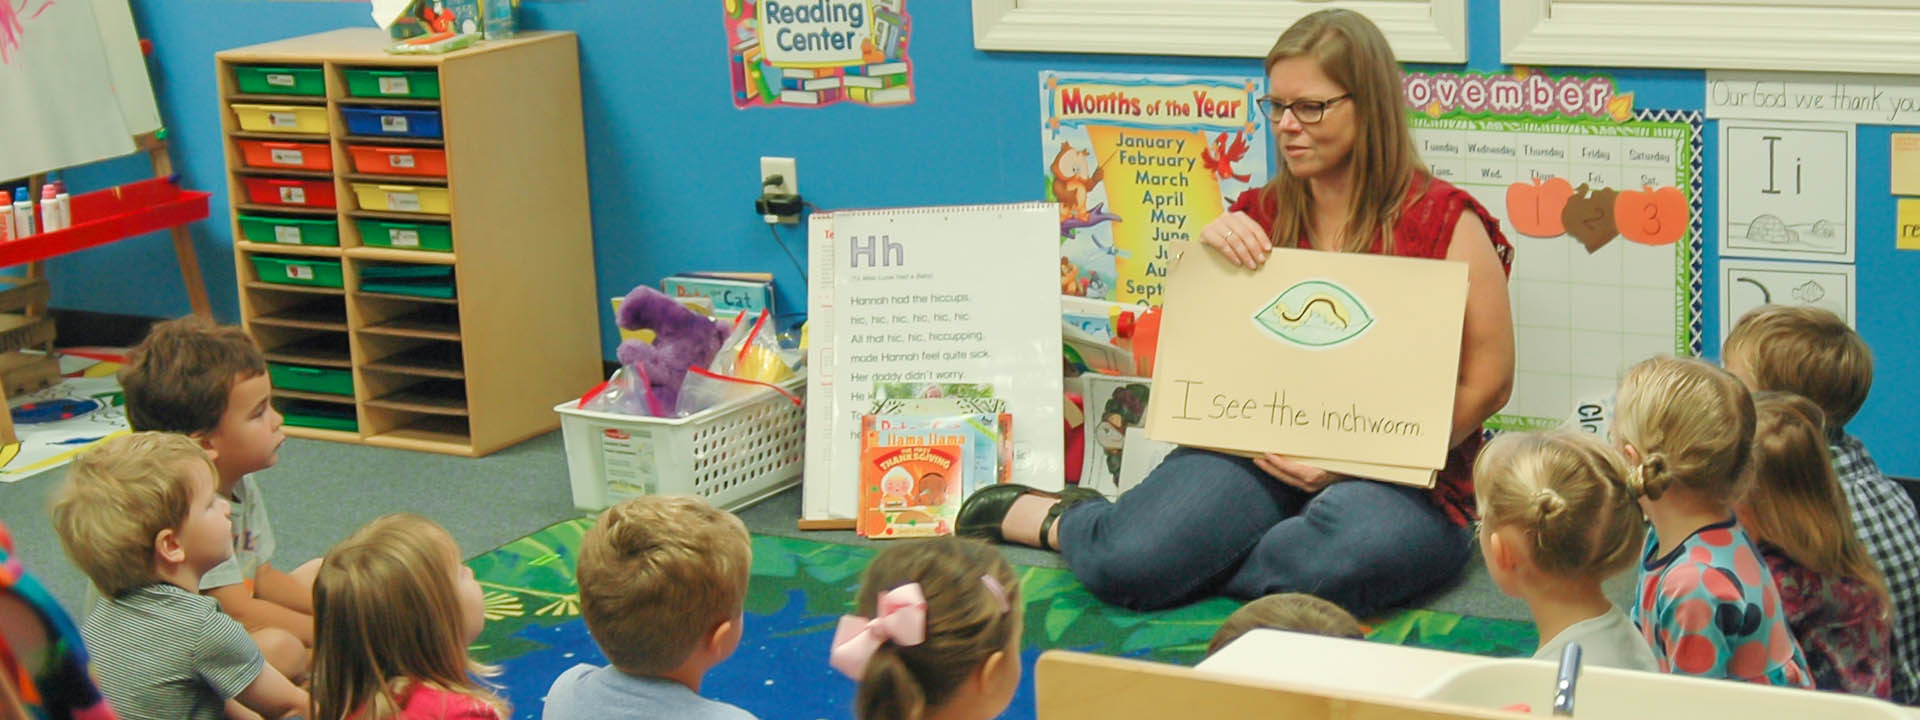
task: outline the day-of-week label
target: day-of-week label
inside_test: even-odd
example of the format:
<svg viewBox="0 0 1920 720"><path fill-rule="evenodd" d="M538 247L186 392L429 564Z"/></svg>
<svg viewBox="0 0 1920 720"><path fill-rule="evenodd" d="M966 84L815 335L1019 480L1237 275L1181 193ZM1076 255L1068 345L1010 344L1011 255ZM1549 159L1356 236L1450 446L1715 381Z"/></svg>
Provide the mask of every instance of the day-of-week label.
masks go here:
<svg viewBox="0 0 1920 720"><path fill-rule="evenodd" d="M272 149L270 152L271 161L275 164L300 166L304 164L304 159L303 152L299 150L283 149Z"/></svg>
<svg viewBox="0 0 1920 720"><path fill-rule="evenodd" d="M388 155L391 168L411 168L415 167L415 162L414 157L410 154L397 154L393 155Z"/></svg>
<svg viewBox="0 0 1920 720"><path fill-rule="evenodd" d="M389 209L397 211L405 211L418 212L421 208L418 193L394 192L386 192Z"/></svg>
<svg viewBox="0 0 1920 720"><path fill-rule="evenodd" d="M292 74L276 73L270 73L265 76L269 85L290 87L295 85L295 78Z"/></svg>
<svg viewBox="0 0 1920 720"><path fill-rule="evenodd" d="M268 117L270 126L275 127L284 127L288 128L297 127L298 123L296 114L288 112L268 112Z"/></svg>
<svg viewBox="0 0 1920 720"><path fill-rule="evenodd" d="M282 203L296 204L306 204L306 195L303 187L293 186L283 186L279 188L280 199Z"/></svg>
<svg viewBox="0 0 1920 720"><path fill-rule="evenodd" d="M393 228L389 230L391 245L398 247L418 247L420 244L418 231Z"/></svg>
<svg viewBox="0 0 1920 720"><path fill-rule="evenodd" d="M303 280L312 280L314 277L314 272L311 267L300 265L287 265L286 271L289 278Z"/></svg>
<svg viewBox="0 0 1920 720"><path fill-rule="evenodd" d="M381 126L383 132L396 133L403 133L408 131L408 119L404 116L381 116Z"/></svg>
<svg viewBox="0 0 1920 720"><path fill-rule="evenodd" d="M286 244L300 244L301 240L301 234L299 228L290 226L274 226L276 242Z"/></svg>
<svg viewBox="0 0 1920 720"><path fill-rule="evenodd" d="M383 94L393 95L394 94L408 94L410 90L408 77L382 77L378 79L379 85L379 91Z"/></svg>

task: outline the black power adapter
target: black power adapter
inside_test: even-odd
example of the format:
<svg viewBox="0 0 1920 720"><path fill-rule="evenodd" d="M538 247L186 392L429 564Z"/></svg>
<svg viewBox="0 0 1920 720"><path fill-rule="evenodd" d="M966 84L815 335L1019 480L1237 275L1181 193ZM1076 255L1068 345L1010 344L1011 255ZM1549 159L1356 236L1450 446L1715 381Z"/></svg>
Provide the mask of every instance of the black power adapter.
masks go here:
<svg viewBox="0 0 1920 720"><path fill-rule="evenodd" d="M755 201L756 212L769 224L784 222L797 224L799 215L804 208L804 201L799 194L779 192L778 189L784 185L784 179L779 175L770 175L763 183L763 192Z"/></svg>

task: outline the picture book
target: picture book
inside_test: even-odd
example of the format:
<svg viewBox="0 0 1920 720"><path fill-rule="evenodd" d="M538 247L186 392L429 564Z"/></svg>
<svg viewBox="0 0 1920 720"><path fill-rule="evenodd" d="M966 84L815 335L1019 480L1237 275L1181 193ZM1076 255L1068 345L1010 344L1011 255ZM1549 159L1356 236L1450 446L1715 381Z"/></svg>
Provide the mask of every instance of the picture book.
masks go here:
<svg viewBox="0 0 1920 720"><path fill-rule="evenodd" d="M990 398L942 398L938 399L879 399L874 402L873 411L867 416L886 419L904 425L921 422L929 432L948 434L957 433L967 438L970 459L964 493L969 495L981 485L1011 482L1012 464L1012 416L1005 411L1005 400Z"/></svg>
<svg viewBox="0 0 1920 720"><path fill-rule="evenodd" d="M771 281L742 280L699 274L674 274L661 279L662 293L678 298L689 297L706 297L712 299L715 317L725 320L744 312L757 315L761 310L774 310L774 291Z"/></svg>
<svg viewBox="0 0 1920 720"><path fill-rule="evenodd" d="M859 461L860 507L855 530L862 536L874 539L924 537L951 534L962 499L970 440L961 432L934 430L923 420L869 415L863 417Z"/></svg>
<svg viewBox="0 0 1920 720"><path fill-rule="evenodd" d="M1118 479L1122 466L1128 429L1143 427L1152 382L1149 378L1089 374L1083 377L1086 385L1085 408L1087 422L1085 454L1079 486L1099 491L1111 498L1117 498L1124 488L1119 487Z"/></svg>

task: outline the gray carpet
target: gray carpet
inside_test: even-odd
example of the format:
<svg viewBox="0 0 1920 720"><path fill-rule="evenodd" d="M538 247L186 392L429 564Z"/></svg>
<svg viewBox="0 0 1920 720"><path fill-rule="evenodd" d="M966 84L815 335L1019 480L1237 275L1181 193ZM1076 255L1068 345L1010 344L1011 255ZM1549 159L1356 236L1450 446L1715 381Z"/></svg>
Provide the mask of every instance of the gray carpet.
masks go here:
<svg viewBox="0 0 1920 720"><path fill-rule="evenodd" d="M355 528L384 513L406 511L423 514L446 526L469 556L476 555L551 524L583 514L572 506L561 435L554 432L484 458L472 459L291 438L283 448L279 465L258 475L271 512L278 544L274 564L288 569L319 555ZM12 531L22 561L69 607L78 607L87 581L65 558L45 516L49 496L65 471L57 469L11 484L0 484L0 521ZM1457 584L1419 603L1422 607L1465 615L1520 620L1528 618L1525 605L1498 592L1477 554ZM851 533L796 530L801 496L797 486L739 513L753 532L848 544L881 546ZM1063 567L1058 554L1010 545L1004 552L1011 562L1034 566ZM1625 573L1608 585L1609 595L1624 607L1632 595L1632 573Z"/></svg>

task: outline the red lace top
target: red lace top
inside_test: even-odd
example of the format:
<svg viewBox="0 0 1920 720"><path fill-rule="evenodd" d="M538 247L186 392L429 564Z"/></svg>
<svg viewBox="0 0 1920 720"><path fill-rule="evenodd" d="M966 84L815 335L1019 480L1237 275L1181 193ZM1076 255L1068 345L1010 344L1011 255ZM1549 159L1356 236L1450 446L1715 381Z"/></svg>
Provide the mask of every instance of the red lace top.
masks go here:
<svg viewBox="0 0 1920 720"><path fill-rule="evenodd" d="M1443 181L1424 176L1415 181L1395 228L1394 256L1443 259L1447 254L1455 227L1464 211L1471 210L1485 228L1505 271L1510 274L1513 248L1500 230L1498 220L1468 193ZM1466 526L1475 516L1475 501L1472 478L1472 464L1484 441L1484 434L1473 434L1449 451L1447 463L1439 473L1430 497L1457 525ZM1263 187L1243 192L1230 208L1230 212L1244 212L1263 228L1271 228L1277 211L1276 203L1265 199ZM1299 249L1313 249L1306 237L1297 240ZM1379 253L1383 245L1377 238L1370 252Z"/></svg>

